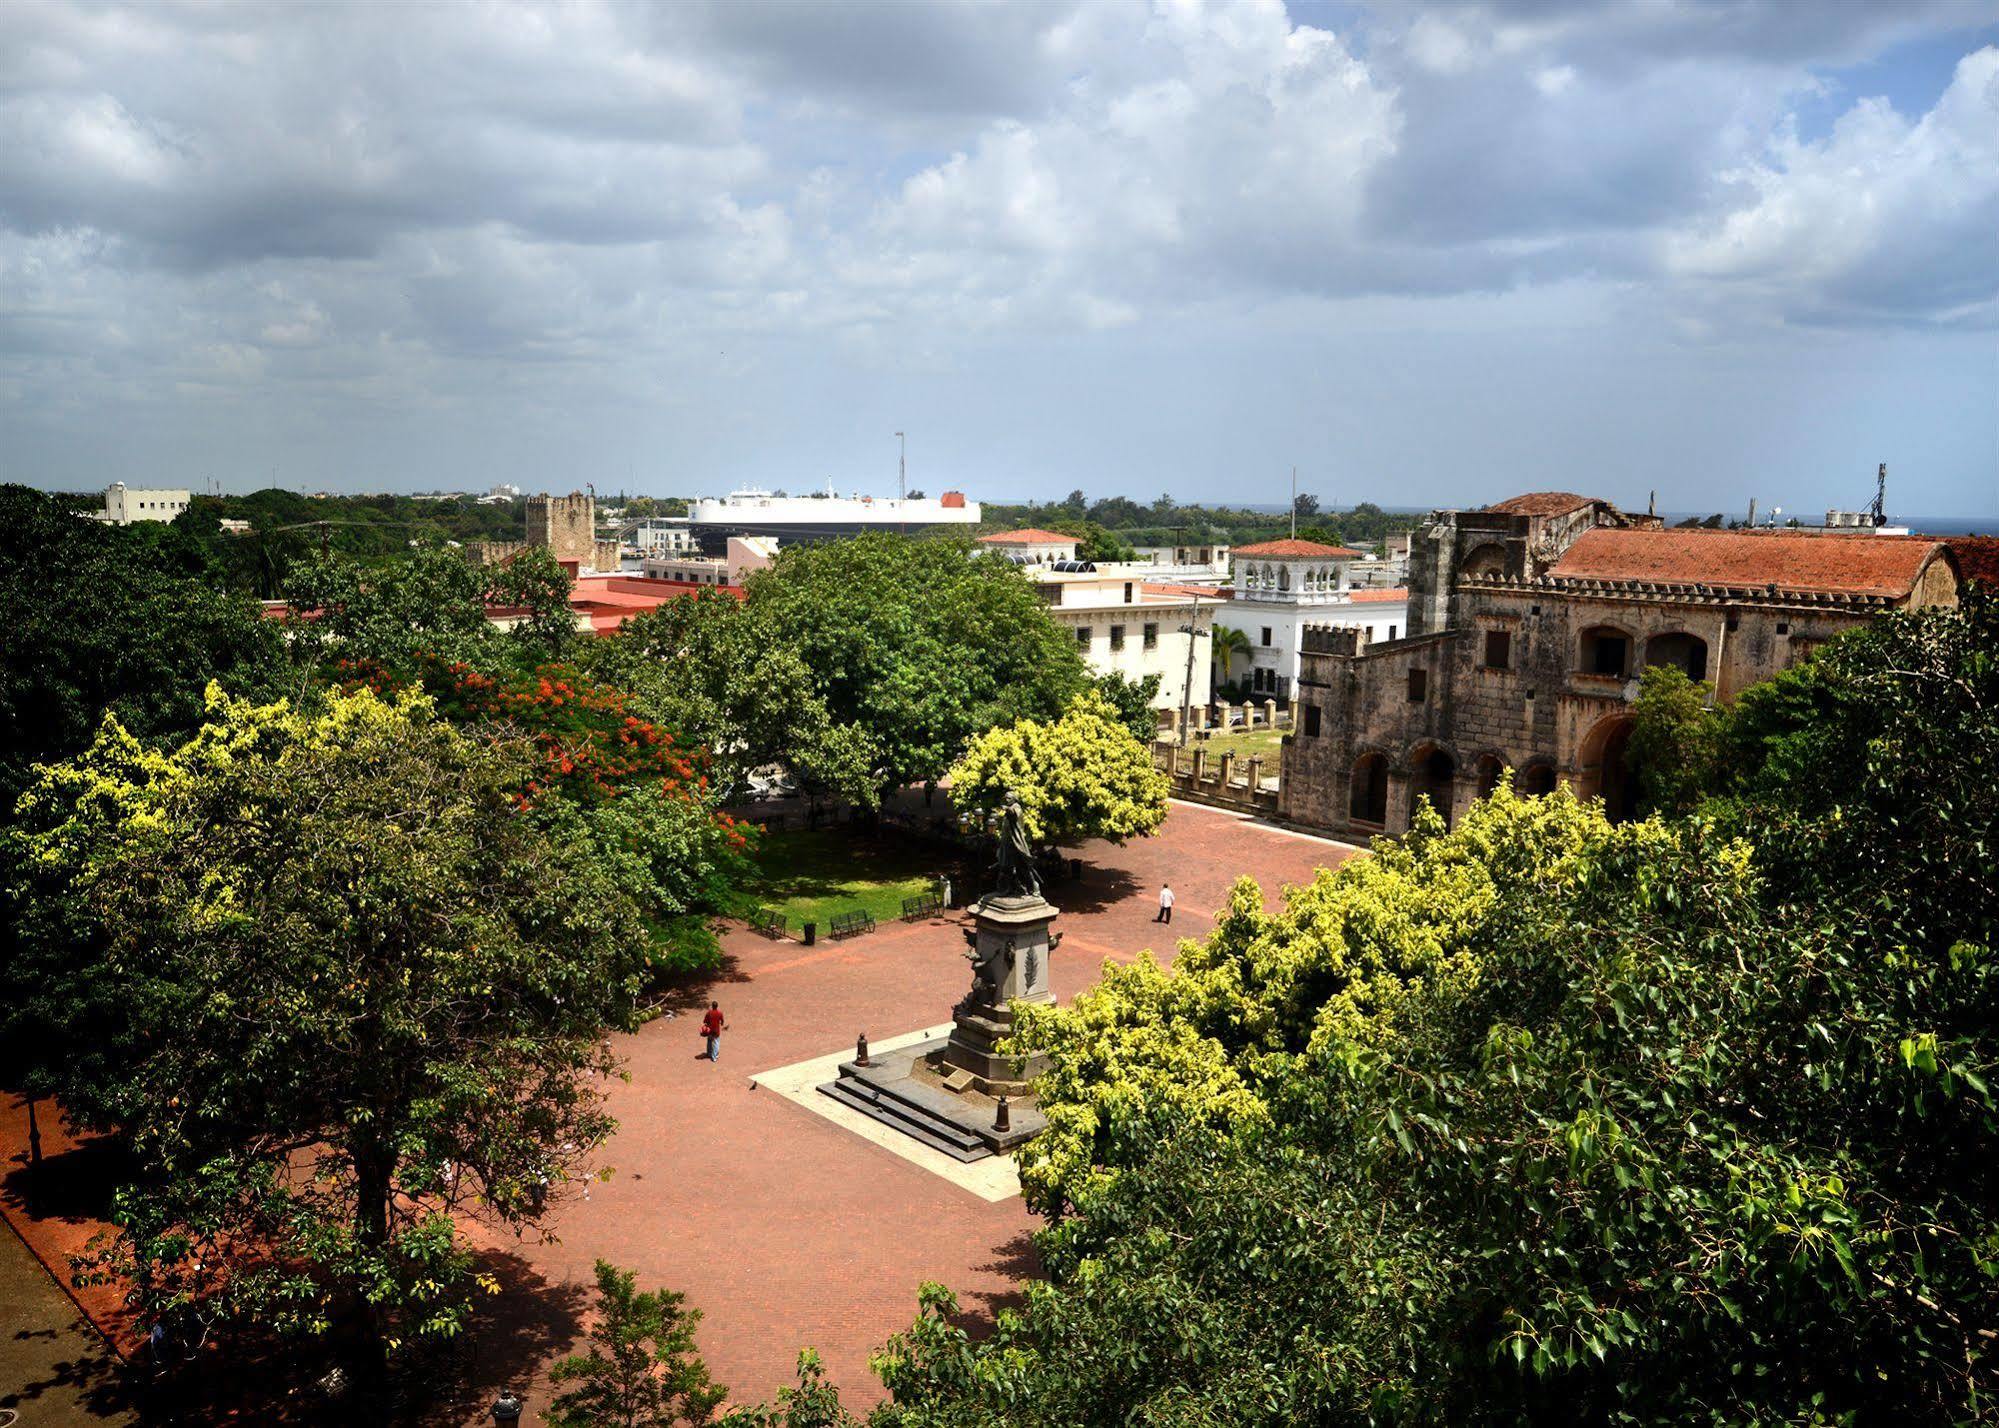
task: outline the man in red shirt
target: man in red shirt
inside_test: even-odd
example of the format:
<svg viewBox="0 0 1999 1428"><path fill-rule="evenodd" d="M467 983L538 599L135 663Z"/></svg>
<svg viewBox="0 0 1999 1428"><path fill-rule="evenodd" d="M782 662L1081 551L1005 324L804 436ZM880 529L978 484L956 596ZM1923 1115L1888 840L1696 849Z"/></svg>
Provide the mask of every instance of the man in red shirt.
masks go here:
<svg viewBox="0 0 1999 1428"><path fill-rule="evenodd" d="M725 1025L725 1021L718 1004L712 1002L704 1017L701 1026L701 1033L706 1041L706 1056L712 1063L718 1060L719 1045L720 1037Z"/></svg>

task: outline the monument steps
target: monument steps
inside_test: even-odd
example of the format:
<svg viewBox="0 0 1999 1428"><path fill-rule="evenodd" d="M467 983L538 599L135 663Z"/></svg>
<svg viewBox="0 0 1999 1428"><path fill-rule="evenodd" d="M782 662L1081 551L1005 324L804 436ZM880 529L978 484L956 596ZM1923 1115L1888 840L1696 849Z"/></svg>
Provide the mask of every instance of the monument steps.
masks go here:
<svg viewBox="0 0 1999 1428"><path fill-rule="evenodd" d="M888 1092L851 1078L843 1078L817 1087L821 1093L959 1161L967 1163L989 1157L994 1152L979 1137L921 1107L901 1099Z"/></svg>

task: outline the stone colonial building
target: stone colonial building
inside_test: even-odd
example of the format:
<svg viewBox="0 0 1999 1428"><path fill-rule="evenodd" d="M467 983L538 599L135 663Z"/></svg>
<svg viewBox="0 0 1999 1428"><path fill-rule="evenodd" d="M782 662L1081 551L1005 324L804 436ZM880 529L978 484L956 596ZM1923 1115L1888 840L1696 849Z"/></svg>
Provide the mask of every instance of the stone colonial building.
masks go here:
<svg viewBox="0 0 1999 1428"><path fill-rule="evenodd" d="M1631 815L1636 790L1624 762L1638 675L1646 666L1669 663L1713 684L1723 701L1805 658L1822 641L1891 610L1957 603L1959 572L1944 542L1863 534L1662 529L1655 517L1623 513L1604 501L1564 493L1534 493L1476 511L1434 512L1412 541L1408 633L1384 642L1353 628L1307 628L1283 766L1280 817L1354 836L1407 830L1419 797L1453 819L1510 770L1522 791L1543 794L1566 782L1584 796L1601 796L1615 818Z"/></svg>

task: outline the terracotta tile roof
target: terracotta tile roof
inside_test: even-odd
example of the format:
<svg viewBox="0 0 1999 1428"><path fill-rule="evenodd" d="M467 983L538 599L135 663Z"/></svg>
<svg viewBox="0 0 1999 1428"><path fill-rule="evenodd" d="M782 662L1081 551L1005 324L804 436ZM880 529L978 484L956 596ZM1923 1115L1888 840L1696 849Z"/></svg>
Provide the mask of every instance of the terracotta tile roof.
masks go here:
<svg viewBox="0 0 1999 1428"><path fill-rule="evenodd" d="M1344 559L1359 558L1362 552L1342 546L1334 546L1296 539L1281 539L1234 547L1232 553L1238 556L1281 558L1333 558Z"/></svg>
<svg viewBox="0 0 1999 1428"><path fill-rule="evenodd" d="M1484 509L1490 512L1535 517L1549 517L1567 514L1582 507L1593 504L1595 499L1572 492L1528 492L1488 506Z"/></svg>
<svg viewBox="0 0 1999 1428"><path fill-rule="evenodd" d="M1864 535L1847 536L1764 534L1741 532L1599 528L1584 533L1549 572L1553 577L1745 587L1777 586L1781 590L1892 597L1908 596L1924 567L1944 550L1940 542Z"/></svg>
<svg viewBox="0 0 1999 1428"><path fill-rule="evenodd" d="M1957 561L1961 577L1967 581L1977 581L1990 590L1999 592L1999 537L1987 536L1950 537L1944 541Z"/></svg>
<svg viewBox="0 0 1999 1428"><path fill-rule="evenodd" d="M1407 602L1409 593L1406 587L1392 588L1361 588L1353 589L1348 592L1350 601L1354 603L1386 603Z"/></svg>
<svg viewBox="0 0 1999 1428"><path fill-rule="evenodd" d="M1219 601L1233 598L1233 588L1218 586L1200 586L1174 583L1142 582L1142 590L1146 595L1173 598L1194 598Z"/></svg>
<svg viewBox="0 0 1999 1428"><path fill-rule="evenodd" d="M1047 544L1075 544L1079 537L1037 528L1022 529L990 534L978 537L979 543L1030 545Z"/></svg>

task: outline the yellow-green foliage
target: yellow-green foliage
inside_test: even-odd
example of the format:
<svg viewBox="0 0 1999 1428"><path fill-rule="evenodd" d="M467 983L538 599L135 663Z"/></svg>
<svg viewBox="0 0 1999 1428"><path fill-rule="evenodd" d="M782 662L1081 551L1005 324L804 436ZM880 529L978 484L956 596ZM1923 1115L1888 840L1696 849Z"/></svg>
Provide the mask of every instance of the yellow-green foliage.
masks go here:
<svg viewBox="0 0 1999 1428"><path fill-rule="evenodd" d="M1598 806L1564 792L1523 798L1504 783L1449 832L1428 812L1406 842L1380 841L1371 855L1319 873L1311 883L1291 890L1282 910L1268 911L1256 882L1245 877L1234 886L1213 935L1183 942L1170 975L1148 956L1124 967L1106 963L1101 983L1066 1009L1024 1008L1016 1045L1053 1053L1040 1096L1050 1127L1023 1155L1023 1180L1039 1205L1079 1204L1153 1135L1188 1125L1216 1126L1267 1115L1266 1098L1294 1058L1391 1043L1413 1005L1475 984L1482 949L1501 926L1543 914L1575 882L1585 853L1614 839L1668 841L1673 835L1656 822L1612 829Z"/></svg>
<svg viewBox="0 0 1999 1428"><path fill-rule="evenodd" d="M953 801L961 810L992 811L1010 790L1020 798L1026 835L1036 845L1062 845L1097 836L1118 843L1156 831L1166 814L1169 784L1153 765L1150 752L1129 730L1106 699L1094 690L1078 695L1059 720L1049 723L1027 720L991 730L973 740L950 773Z"/></svg>

